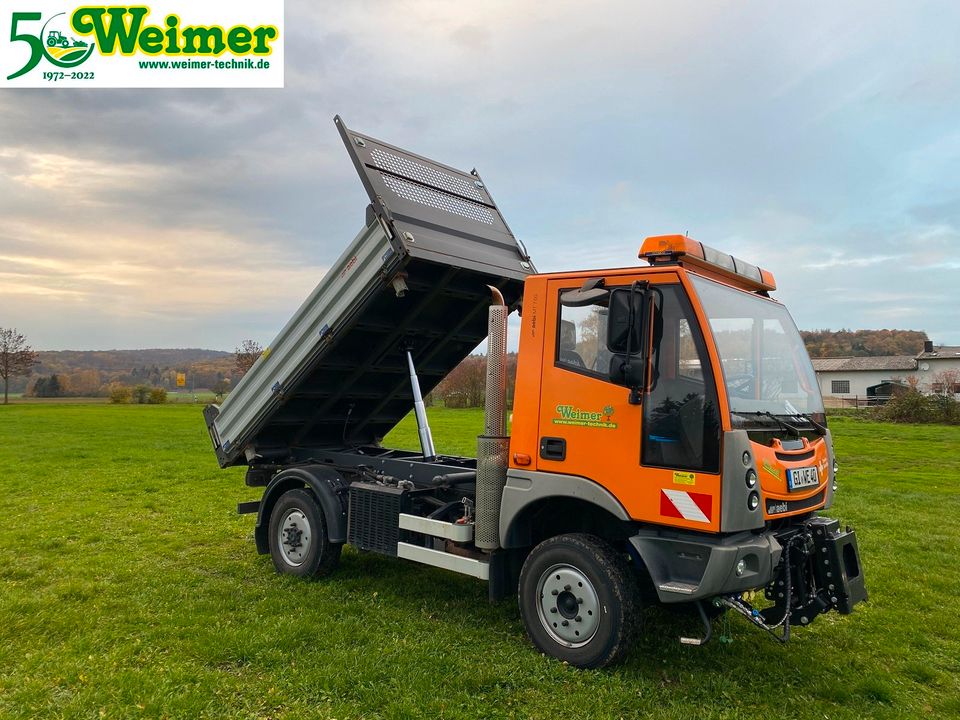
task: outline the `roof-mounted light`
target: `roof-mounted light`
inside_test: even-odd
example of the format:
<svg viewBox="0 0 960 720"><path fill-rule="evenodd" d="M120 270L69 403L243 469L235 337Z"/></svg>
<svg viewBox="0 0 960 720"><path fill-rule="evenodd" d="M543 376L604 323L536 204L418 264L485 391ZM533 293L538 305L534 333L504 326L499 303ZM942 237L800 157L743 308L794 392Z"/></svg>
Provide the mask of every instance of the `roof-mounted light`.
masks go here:
<svg viewBox="0 0 960 720"><path fill-rule="evenodd" d="M771 291L776 289L775 279L770 272L725 253L718 251L688 237L679 235L650 236L644 240L638 256L653 265L674 262L710 273L714 273L747 289L759 291Z"/></svg>

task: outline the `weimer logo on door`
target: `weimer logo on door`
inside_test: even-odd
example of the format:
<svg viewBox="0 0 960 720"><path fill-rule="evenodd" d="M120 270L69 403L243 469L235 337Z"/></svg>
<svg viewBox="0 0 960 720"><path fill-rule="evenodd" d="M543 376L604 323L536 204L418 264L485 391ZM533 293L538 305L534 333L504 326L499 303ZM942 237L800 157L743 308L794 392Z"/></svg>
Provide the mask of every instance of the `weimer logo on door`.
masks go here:
<svg viewBox="0 0 960 720"><path fill-rule="evenodd" d="M68 6L61 0L26 0L9 11L0 10L0 85L29 87L283 87L283 0L185 2L181 0L166 0L150 5L94 5Z"/></svg>
<svg viewBox="0 0 960 720"><path fill-rule="evenodd" d="M610 421L615 409L611 406L606 406L600 411L589 411L570 405L556 405L557 416L552 420L554 424L616 429L617 424Z"/></svg>

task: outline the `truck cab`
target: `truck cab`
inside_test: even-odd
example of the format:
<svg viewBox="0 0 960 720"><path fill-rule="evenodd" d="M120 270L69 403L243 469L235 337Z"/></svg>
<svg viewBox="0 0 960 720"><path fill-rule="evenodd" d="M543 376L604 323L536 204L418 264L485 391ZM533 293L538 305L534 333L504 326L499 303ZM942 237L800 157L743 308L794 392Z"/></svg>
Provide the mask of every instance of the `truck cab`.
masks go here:
<svg viewBox="0 0 960 720"><path fill-rule="evenodd" d="M683 237L657 237L646 240L639 256L655 260L651 267L530 276L526 279L510 455L510 469L581 476L596 482L616 497L632 520L711 533L759 529L767 522L828 507L832 496L833 460L821 396L803 342L786 308L767 295L774 288L772 276L763 270L764 282L733 273L723 274L687 255L700 244ZM622 330L617 354L610 345L611 300L631 297L634 304L633 341L629 355ZM638 382L630 388L621 367L629 360ZM724 492L724 480L735 486Z"/></svg>

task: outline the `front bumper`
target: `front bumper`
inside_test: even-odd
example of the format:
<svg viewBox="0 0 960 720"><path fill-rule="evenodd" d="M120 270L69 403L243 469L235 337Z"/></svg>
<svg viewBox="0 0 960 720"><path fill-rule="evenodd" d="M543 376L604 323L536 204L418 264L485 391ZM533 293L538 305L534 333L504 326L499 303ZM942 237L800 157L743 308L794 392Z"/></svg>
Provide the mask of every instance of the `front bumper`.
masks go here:
<svg viewBox="0 0 960 720"><path fill-rule="evenodd" d="M840 531L838 521L827 518L814 517L775 531L746 532L723 536L708 536L696 533L648 529L630 538L631 550L649 574L660 601L664 603L682 603L722 596L736 596L745 591L764 588L767 599L774 602L774 607L764 611L772 620L786 611L788 603L799 624L805 624L818 614L834 608L844 615L852 611L853 606L867 597L855 533L850 528Z"/></svg>
<svg viewBox="0 0 960 720"><path fill-rule="evenodd" d="M632 551L649 574L660 601L664 603L682 603L764 587L773 580L775 568L779 565L783 548L772 532L756 533L744 532L726 536L709 536L698 533L661 530L645 530L629 539Z"/></svg>

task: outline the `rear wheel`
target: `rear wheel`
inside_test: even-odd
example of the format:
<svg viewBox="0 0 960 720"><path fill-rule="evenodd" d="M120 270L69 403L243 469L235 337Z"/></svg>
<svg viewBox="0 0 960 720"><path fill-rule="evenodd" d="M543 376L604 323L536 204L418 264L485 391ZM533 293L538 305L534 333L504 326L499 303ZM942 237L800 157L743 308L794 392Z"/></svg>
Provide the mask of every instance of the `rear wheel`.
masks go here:
<svg viewBox="0 0 960 720"><path fill-rule="evenodd" d="M533 549L522 568L519 586L519 605L527 633L536 647L546 654L582 668L598 668L621 661L630 649L638 623L639 603L636 581L625 559L603 540L583 533L552 537Z"/></svg>
<svg viewBox="0 0 960 720"><path fill-rule="evenodd" d="M322 510L312 493L304 489L294 489L286 492L279 498L271 513L268 534L270 553L277 572L304 577L321 577L333 571L338 564L343 544L333 544L328 540L327 529Z"/></svg>

